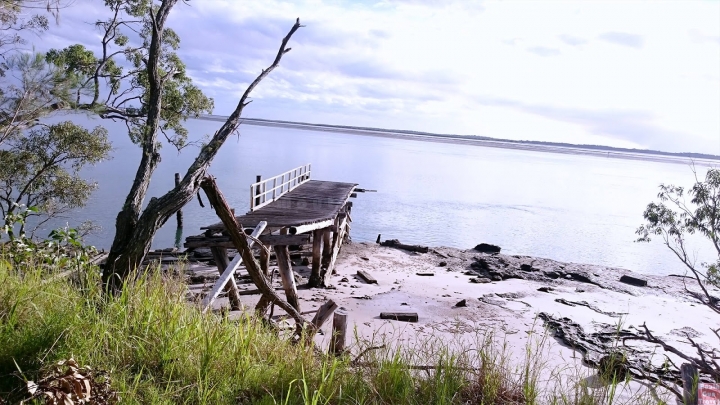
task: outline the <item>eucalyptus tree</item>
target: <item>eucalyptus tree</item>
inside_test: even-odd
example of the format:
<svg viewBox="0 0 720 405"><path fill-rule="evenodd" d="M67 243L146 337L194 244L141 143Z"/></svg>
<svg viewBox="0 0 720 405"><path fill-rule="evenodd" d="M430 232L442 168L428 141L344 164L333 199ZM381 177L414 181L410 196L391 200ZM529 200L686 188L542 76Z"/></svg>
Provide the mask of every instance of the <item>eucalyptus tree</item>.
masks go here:
<svg viewBox="0 0 720 405"><path fill-rule="evenodd" d="M298 19L283 39L275 58L246 89L233 112L217 132L204 143L178 185L161 196L150 200L143 210L149 183L161 158L162 139L179 150L188 145L188 132L183 125L185 119L213 111L213 100L207 97L194 85L177 53L180 43L178 35L165 24L178 0L106 0L105 4L110 12L110 17L95 24L101 32L100 51L97 55L81 45L74 45L61 50L53 50L48 53L48 61L74 75L78 84L71 106L76 109L91 111L104 118L123 121L126 125L130 139L140 147L141 158L132 184L115 222L115 235L104 270L103 279L107 286L114 291L120 288L128 274L140 264L149 250L156 231L175 213L195 196L210 164L227 138L237 130L243 109L250 103L249 96L253 89L274 69L289 50L286 46L291 37L301 26Z"/></svg>

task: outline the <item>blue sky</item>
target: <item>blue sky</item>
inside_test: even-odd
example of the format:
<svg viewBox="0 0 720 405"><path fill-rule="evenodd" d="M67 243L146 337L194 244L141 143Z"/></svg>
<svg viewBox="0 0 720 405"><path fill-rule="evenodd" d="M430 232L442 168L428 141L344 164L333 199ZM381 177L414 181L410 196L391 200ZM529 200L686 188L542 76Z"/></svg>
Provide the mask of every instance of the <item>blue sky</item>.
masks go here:
<svg viewBox="0 0 720 405"><path fill-rule="evenodd" d="M720 154L720 1L435 1L429 0L361 1L194 0L176 5L168 23L181 35L181 53L195 82L215 101L217 115L230 113L250 80L271 62L282 38L298 16L306 27L297 32L280 67L257 88L244 116L250 117L320 123L380 127L507 138ZM35 42L37 50L62 47L79 42L96 49L100 36L91 23L108 15L100 1L78 0L61 12L60 23Z"/></svg>

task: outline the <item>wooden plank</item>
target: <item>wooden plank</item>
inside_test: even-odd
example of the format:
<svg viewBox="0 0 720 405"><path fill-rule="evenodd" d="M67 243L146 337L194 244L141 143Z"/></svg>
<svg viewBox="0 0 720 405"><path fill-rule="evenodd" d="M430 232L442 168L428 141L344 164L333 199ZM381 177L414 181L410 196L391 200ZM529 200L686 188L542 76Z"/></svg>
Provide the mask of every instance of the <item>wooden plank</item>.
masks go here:
<svg viewBox="0 0 720 405"><path fill-rule="evenodd" d="M432 272L416 272L416 275L421 276L433 276L436 274Z"/></svg>
<svg viewBox="0 0 720 405"><path fill-rule="evenodd" d="M335 311L333 318L331 341L330 340L329 352L337 356L342 355L345 351L347 328L348 313L341 309Z"/></svg>
<svg viewBox="0 0 720 405"><path fill-rule="evenodd" d="M320 221L313 223L302 225L289 227L289 232L291 235L300 234L307 232L329 227L333 225L334 221L333 219L328 219L326 220Z"/></svg>
<svg viewBox="0 0 720 405"><path fill-rule="evenodd" d="M329 264L330 259L332 252L331 237L333 233L331 230L326 228L326 229L322 230L323 234L323 239L322 255L321 266L326 268Z"/></svg>
<svg viewBox="0 0 720 405"><path fill-rule="evenodd" d="M227 293L230 304L231 310L236 311L241 309L241 305L240 298L238 294L238 288L233 276L225 286L225 292ZM229 265L229 260L227 254L227 250L224 248L216 247L212 247L211 251L219 273L222 274Z"/></svg>
<svg viewBox="0 0 720 405"><path fill-rule="evenodd" d="M370 284L378 284L378 281L368 273L364 271L358 269L357 274L357 275L367 283Z"/></svg>
<svg viewBox="0 0 720 405"><path fill-rule="evenodd" d="M305 245L310 243L310 234L301 234L299 235L264 235L259 238L263 245L270 246L280 245L289 246L297 245L298 246Z"/></svg>
<svg viewBox="0 0 720 405"><path fill-rule="evenodd" d="M204 299L202 303L203 312L207 311L212 305L214 301L219 294L221 290L229 280L234 280L234 273L242 261L242 257L239 253L228 265L225 270L217 280L213 286L211 291ZM256 237L260 235L266 226L266 223L259 223L252 235ZM248 238L248 245L251 246L254 244L254 240Z"/></svg>
<svg viewBox="0 0 720 405"><path fill-rule="evenodd" d="M401 312L383 312L379 315L381 319L385 319L401 321L408 322L419 322L419 317L417 313Z"/></svg>
<svg viewBox="0 0 720 405"><path fill-rule="evenodd" d="M300 307L296 284L292 270L292 264L287 246L273 246L274 250L276 254L278 266L283 287L285 291L287 300L290 305L300 312Z"/></svg>

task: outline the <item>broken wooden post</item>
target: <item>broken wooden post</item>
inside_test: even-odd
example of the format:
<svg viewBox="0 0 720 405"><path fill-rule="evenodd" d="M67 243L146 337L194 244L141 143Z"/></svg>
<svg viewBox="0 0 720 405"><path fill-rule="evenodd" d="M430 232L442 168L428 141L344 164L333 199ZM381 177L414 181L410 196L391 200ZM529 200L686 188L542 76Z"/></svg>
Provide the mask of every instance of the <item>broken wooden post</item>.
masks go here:
<svg viewBox="0 0 720 405"><path fill-rule="evenodd" d="M176 212L177 223L177 228L179 229L183 228L183 216L182 209L181 209ZM176 189L179 186L180 182L180 173L175 173L174 177L175 185Z"/></svg>
<svg viewBox="0 0 720 405"><path fill-rule="evenodd" d="M647 285L647 280L625 275L622 275L619 281L628 284L641 287L646 287Z"/></svg>
<svg viewBox="0 0 720 405"><path fill-rule="evenodd" d="M316 314L311 322L315 327L316 329L320 329L322 326L329 318L338 307L338 305L331 299L324 304L319 308Z"/></svg>
<svg viewBox="0 0 720 405"><path fill-rule="evenodd" d="M683 385L683 405L698 405L698 390L699 376L697 368L693 365L688 363L683 363L680 368L682 381Z"/></svg>
<svg viewBox="0 0 720 405"><path fill-rule="evenodd" d="M348 315L346 311L341 309L335 311L333 318L331 342L330 341L329 352L337 356L342 355L345 351Z"/></svg>
<svg viewBox="0 0 720 405"><path fill-rule="evenodd" d="M238 294L239 290L233 276L225 286L225 290L229 299L231 310L241 310L241 305L240 298ZM230 262L225 248L217 247L211 247L211 251L215 262L219 272L222 275L229 265Z"/></svg>
<svg viewBox="0 0 720 405"><path fill-rule="evenodd" d="M294 276L292 270L292 264L287 246L274 246L274 249L276 256L281 279L288 303L294 307L299 312L301 311Z"/></svg>

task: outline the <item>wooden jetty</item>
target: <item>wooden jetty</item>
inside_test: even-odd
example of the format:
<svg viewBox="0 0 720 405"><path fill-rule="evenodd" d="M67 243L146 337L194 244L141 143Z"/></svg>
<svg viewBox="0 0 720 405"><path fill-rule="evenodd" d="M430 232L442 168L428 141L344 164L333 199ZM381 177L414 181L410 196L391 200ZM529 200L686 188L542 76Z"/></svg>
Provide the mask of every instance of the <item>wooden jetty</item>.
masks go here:
<svg viewBox="0 0 720 405"><path fill-rule="evenodd" d="M250 186L250 210L245 214L236 217L236 221L261 244L258 255L261 268L265 275L269 277L269 246L274 252L283 285L289 303L299 310L299 306L289 247L294 249L311 244L311 271L308 287L325 287L334 269L336 260L345 239L349 236L350 228L352 203L349 199L356 196L355 189L358 184L327 181L311 180L311 165L305 165L264 180L259 175L257 181ZM239 297L234 275L240 263L239 254L231 263L227 254L227 248L235 248L223 224L220 222L200 228L206 231L202 235L186 237L184 247L189 248L210 248L221 276L205 304L209 306L223 287L228 294L232 309L239 309Z"/></svg>

